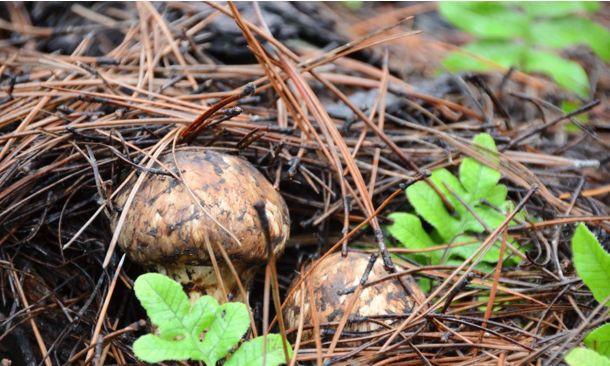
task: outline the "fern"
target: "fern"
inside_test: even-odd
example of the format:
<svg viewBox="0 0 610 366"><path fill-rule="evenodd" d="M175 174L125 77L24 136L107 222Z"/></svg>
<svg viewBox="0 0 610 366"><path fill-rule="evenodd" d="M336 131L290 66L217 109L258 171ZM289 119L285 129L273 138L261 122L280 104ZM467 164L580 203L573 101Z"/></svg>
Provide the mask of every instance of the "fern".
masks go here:
<svg viewBox="0 0 610 366"><path fill-rule="evenodd" d="M475 2L460 2L442 1L439 6L439 11L442 16L458 28L470 33L480 39L462 47L467 52L459 51L451 53L443 62L444 66L451 71L485 71L490 69L489 64L480 60L480 56L504 67L517 67L526 72L536 72L545 74L553 78L559 85L582 96L589 94L589 81L586 73L580 64L562 57L556 50L579 44L586 44L604 61L610 60L610 32L601 25L581 16L584 13L596 11L600 6L598 2Z"/></svg>
<svg viewBox="0 0 610 366"><path fill-rule="evenodd" d="M454 213L449 212L437 192L426 182L420 181L407 188L406 193L408 201L414 209L414 213L397 212L389 215L393 222L386 230L404 246L411 249L420 249L442 244L450 244L471 243L466 245L457 245L446 252L439 250L423 253L415 257L421 261L434 264L443 263L456 263L470 256L481 243L481 238L486 228L492 230L497 228L514 208L513 202L507 199L507 187L499 183L501 176L500 172L481 163L470 157L465 157L459 167L459 178L445 169L437 169L432 172L430 179L437 188L455 209ZM498 163L496 143L489 134L478 134L473 140L475 147L487 160ZM486 269L498 261L499 253L498 242L485 255L479 268ZM510 257L509 264L519 263L519 258ZM427 231L422 222L422 219L433 228Z"/></svg>
<svg viewBox="0 0 610 366"><path fill-rule="evenodd" d="M208 366L216 365L218 361L226 357L229 353L240 341L249 327L249 317L247 307L242 303L228 303L221 305L212 297L204 296L191 304L180 284L163 275L155 273L148 273L138 277L134 285L136 295L152 322L157 328L156 334L148 334L137 339L133 346L135 355L141 360L151 363L166 361L180 361L187 360L202 361ZM263 350L263 337L259 337L244 343L225 364L235 366L259 365L264 354L267 366L275 366L285 362L281 336L277 334L269 334L267 338L265 353Z"/></svg>
<svg viewBox="0 0 610 366"><path fill-rule="evenodd" d="M592 293L595 299L599 302L607 301L610 296L610 254L606 252L595 236L588 229L584 224L579 224L575 231L572 240L573 263L577 273ZM565 358L567 363L571 366L606 365L610 366L610 323L606 323L591 331L584 339L584 343L588 348L577 348L570 351Z"/></svg>

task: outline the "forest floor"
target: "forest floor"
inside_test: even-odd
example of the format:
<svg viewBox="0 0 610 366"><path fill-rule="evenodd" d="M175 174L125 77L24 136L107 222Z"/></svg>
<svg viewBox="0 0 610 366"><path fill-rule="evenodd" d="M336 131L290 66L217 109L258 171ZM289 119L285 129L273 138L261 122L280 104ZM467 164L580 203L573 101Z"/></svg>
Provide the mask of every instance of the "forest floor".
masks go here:
<svg viewBox="0 0 610 366"><path fill-rule="evenodd" d="M376 261L385 268L374 287L390 286L412 276L425 293L407 313L357 318L310 312L301 325L283 331L295 350L292 364L401 365L560 365L566 352L580 344L587 332L609 319L573 267L571 242L576 225L584 222L607 250L610 245L610 73L607 65L583 46L567 48L564 55L582 65L591 80L589 97L576 97L543 75L502 68L480 73L448 73L441 67L443 58L473 37L442 20L435 3L362 3L353 8L342 3L274 2L235 4L182 2L10 3L0 4L0 354L1 365L134 364L133 341L153 329L133 290L134 279L149 270L124 256L110 222L123 212L113 202L130 173L155 174L152 156L188 145L203 146L247 159L279 190L290 211L291 235L277 263L261 265L248 300L258 333L279 332L272 294L277 289L283 303L311 274L307 265L340 250L382 255ZM457 187L438 183L436 173L459 177L466 191L489 178L494 189L505 191L496 203L491 195L471 206L452 191ZM443 227L466 217L473 226L446 240ZM370 284L357 284L364 273L355 273L356 289L336 288L348 304ZM606 4L592 17L603 26L610 27L610 7ZM472 142L480 134L491 137L496 148L482 150ZM426 186L435 189L419 203L406 193ZM484 173L469 183L461 173L469 163ZM354 322L376 322L373 331L352 332ZM416 233L406 230L406 219L420 223ZM560 108L568 102L577 104L575 113ZM253 94L242 93L250 82L256 87Z"/></svg>

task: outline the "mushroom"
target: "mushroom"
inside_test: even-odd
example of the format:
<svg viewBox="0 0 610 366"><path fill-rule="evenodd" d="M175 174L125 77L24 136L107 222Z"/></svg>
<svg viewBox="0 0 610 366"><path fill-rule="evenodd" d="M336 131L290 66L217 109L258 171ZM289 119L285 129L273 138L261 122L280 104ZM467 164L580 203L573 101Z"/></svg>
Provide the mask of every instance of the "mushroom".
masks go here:
<svg viewBox="0 0 610 366"><path fill-rule="evenodd" d="M270 244L276 255L281 254L289 234L290 222L287 206L281 196L258 170L248 162L238 157L224 154L205 148L198 147L180 149L160 156L159 160L167 166L180 170L183 182L171 176L148 173L135 195L120 231L118 242L131 260L143 265L155 267L158 272L166 274L182 284L193 299L203 294L212 295L220 301L226 300L212 263L216 260L225 290L230 300L248 302L240 294L236 279L223 257L222 248L231 260L241 282L246 289L250 286L258 266L266 261L268 255L265 230L268 226ZM116 202L119 207L123 207L132 189L126 189L117 196ZM256 204L264 206L267 225L262 222L255 208ZM117 228L118 214L112 220L113 229ZM213 259L209 253L209 248L213 253Z"/></svg>
<svg viewBox="0 0 610 366"><path fill-rule="evenodd" d="M298 328L302 302L304 314L304 325L312 325L311 302L308 287L311 286L316 311L321 328L321 334L330 334L329 330L336 329L337 324L343 316L354 292L345 291L354 289L359 283L369 264L370 254L360 252L350 251L344 258L338 251L306 267L302 273L310 273L304 280L306 284L301 288L299 277L295 279L289 291L292 295L286 301L284 313L285 320L288 328L294 329ZM349 318L357 321L348 321L342 334L356 336L379 329L383 324L390 324L393 320L392 315L403 315L409 313L416 302L420 302L426 298L412 278L403 276L404 282L408 288L409 294L397 278L393 278L364 288L360 294L350 313ZM384 268L382 261L376 260L368 277L367 283L380 279L388 274ZM302 336L303 340L312 340L313 333L309 330L305 330ZM308 271L315 265L314 271ZM301 302L303 294L305 298Z"/></svg>

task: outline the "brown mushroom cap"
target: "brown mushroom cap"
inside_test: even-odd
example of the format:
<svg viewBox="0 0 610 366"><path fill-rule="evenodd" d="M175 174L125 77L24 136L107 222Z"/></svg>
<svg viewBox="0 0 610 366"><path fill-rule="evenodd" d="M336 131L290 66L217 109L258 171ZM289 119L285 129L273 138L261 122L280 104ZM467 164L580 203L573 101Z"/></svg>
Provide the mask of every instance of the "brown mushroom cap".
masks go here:
<svg viewBox="0 0 610 366"><path fill-rule="evenodd" d="M339 322L344 314L353 293L342 295L338 293L357 286L369 263L370 254L350 251L346 257L342 257L341 253L334 253L323 259L318 263L313 271L307 278L305 285L304 314L304 326L312 325L310 303L307 286L311 285L319 322L324 323ZM413 279L409 277L406 282L412 295L408 294L397 279L390 279L364 289L359 296L359 300L352 309L350 318L371 317L389 315L403 315L410 312L414 304L414 297L425 298L418 286L414 283ZM297 328L299 323L300 308L302 292L300 285L287 302L284 312L287 328ZM363 332L372 331L380 328L380 324L370 321L362 322L347 322L344 332ZM378 258L366 282L371 282L388 274L384 268L382 261ZM311 339L312 331L303 331L303 340ZM388 323L393 319L377 319L377 321ZM302 272L307 274L311 265ZM291 288L297 284L298 276Z"/></svg>
<svg viewBox="0 0 610 366"><path fill-rule="evenodd" d="M148 173L134 198L119 236L119 244L133 261L143 264L168 264L209 265L210 261L204 237L206 232L216 256L220 256L217 245L222 245L231 259L243 263L260 263L266 260L266 242L262 225L254 207L255 203L263 201L269 223L270 237L275 252L280 254L289 235L290 221L287 207L281 196L258 170L241 158L220 153L204 148L186 148L175 151L175 161L172 152L163 155L158 159L169 167L182 172L185 185L171 176ZM117 205L122 208L131 190L127 189L116 198ZM185 184L191 189L207 213L202 211L189 192ZM114 228L119 215L113 221ZM238 239L239 244L230 233ZM223 225L223 229L215 221Z"/></svg>

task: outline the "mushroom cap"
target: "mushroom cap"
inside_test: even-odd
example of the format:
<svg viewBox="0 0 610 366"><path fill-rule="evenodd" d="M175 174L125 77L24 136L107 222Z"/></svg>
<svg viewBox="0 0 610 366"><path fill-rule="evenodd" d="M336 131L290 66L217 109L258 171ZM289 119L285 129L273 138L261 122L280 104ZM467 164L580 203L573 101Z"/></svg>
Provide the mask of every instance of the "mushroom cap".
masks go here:
<svg viewBox="0 0 610 366"><path fill-rule="evenodd" d="M339 322L344 314L354 292L342 296L339 292L354 288L358 285L369 263L370 254L360 252L350 251L346 257L342 257L340 252L334 253L321 260L305 281L304 318L304 325L312 325L312 317L310 307L310 299L307 288L311 284L319 323ZM417 300L425 298L422 292L411 277L403 276L411 294L408 294L397 279L393 278L363 289L359 296L359 300L354 306L350 315L350 319L389 315L403 315L409 313ZM287 301L284 312L286 323L289 328L297 328L299 323L300 308L302 292L300 285ZM343 331L352 332L364 332L378 330L382 325L369 321L361 322L348 322ZM381 259L377 259L366 282L371 282L387 275ZM311 339L312 331L303 331L303 340ZM375 319L388 325L394 319ZM298 282L298 276L291 286L291 291ZM310 264L302 273L307 273L313 264ZM337 328L335 325L328 328Z"/></svg>
<svg viewBox="0 0 610 366"><path fill-rule="evenodd" d="M265 233L260 219L253 205L263 202L269 225L271 243L276 254L282 252L289 233L290 223L288 209L281 196L260 172L248 162L240 158L199 147L181 149L161 155L158 159L172 170L181 170L184 184L172 176L148 173L136 194L120 232L118 243L133 261L143 264L175 264L206 265L210 263L205 237L206 232L216 256L221 256L217 245L222 245L231 259L241 263L259 263L267 259ZM123 207L132 189L126 188L116 199L117 206ZM118 213L111 223L115 230L119 215ZM196 195L199 200L199 206L185 185Z"/></svg>

